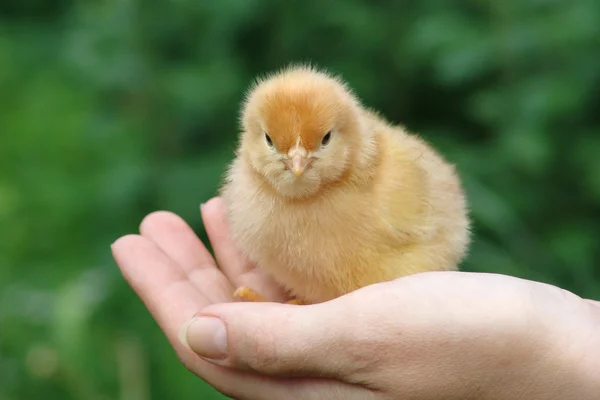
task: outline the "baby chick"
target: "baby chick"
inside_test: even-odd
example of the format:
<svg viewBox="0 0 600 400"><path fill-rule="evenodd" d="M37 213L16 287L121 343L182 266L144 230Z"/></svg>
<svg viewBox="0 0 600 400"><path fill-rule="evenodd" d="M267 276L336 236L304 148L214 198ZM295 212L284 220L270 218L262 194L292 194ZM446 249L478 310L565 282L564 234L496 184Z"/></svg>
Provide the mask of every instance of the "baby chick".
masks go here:
<svg viewBox="0 0 600 400"><path fill-rule="evenodd" d="M454 168L419 137L407 133L403 127L392 125L365 107L341 79L310 66L290 66L256 82L248 93L241 114L242 131L235 158L228 170L221 194L225 202L232 236L249 259L268 272L293 297L296 304L312 304L330 300L365 286L420 272L438 270L455 270L466 254L470 239L468 213L464 193ZM267 301L262 295L247 287L241 287L234 293L237 298L253 301Z"/></svg>

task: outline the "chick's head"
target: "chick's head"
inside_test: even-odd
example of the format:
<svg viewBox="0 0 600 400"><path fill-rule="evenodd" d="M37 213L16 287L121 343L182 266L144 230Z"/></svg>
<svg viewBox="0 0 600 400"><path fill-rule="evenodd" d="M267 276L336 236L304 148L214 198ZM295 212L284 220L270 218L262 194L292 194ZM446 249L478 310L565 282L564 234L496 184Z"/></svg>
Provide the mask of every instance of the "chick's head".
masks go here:
<svg viewBox="0 0 600 400"><path fill-rule="evenodd" d="M365 139L366 132L362 125L359 102L340 80L308 67L296 67L287 69L256 83L247 96L241 116L242 127L241 150L251 167L280 194L287 197L306 197L316 194L324 187L343 178L351 167L352 161Z"/></svg>

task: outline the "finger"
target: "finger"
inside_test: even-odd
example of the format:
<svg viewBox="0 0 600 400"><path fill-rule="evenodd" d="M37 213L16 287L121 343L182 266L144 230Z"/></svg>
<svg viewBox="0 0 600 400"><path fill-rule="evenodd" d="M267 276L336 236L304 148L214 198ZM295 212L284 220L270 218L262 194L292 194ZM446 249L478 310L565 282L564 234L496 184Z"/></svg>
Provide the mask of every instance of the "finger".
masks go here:
<svg viewBox="0 0 600 400"><path fill-rule="evenodd" d="M191 349L215 364L275 376L329 377L352 382L364 371L374 370L378 360L373 355L388 345L378 332L377 320L372 318L373 310L369 313L361 311L361 302L367 298L355 300L350 295L325 303L301 307L272 303L234 303L214 305L205 309L190 322L184 335Z"/></svg>
<svg viewBox="0 0 600 400"><path fill-rule="evenodd" d="M178 340L179 328L200 309L208 304L208 300L191 285L180 268L173 263L152 241L137 235L129 235L121 238L112 245L113 255L125 278L147 307L175 350L183 364L221 392L229 396L240 399L271 399L294 398L289 396L290 390L288 382L271 378L257 376L244 372L221 368L204 361Z"/></svg>
<svg viewBox="0 0 600 400"><path fill-rule="evenodd" d="M186 275L180 267L176 264L153 242L146 238L136 235L128 235L117 240L112 246L113 255L125 279L140 298L175 347L180 347L179 342L172 340L176 335L181 324L192 316L200 309L210 304L209 300L198 291L188 280Z"/></svg>
<svg viewBox="0 0 600 400"><path fill-rule="evenodd" d="M141 235L156 243L187 275L190 281L213 303L232 301L232 287L227 279L216 267L214 259L186 222L178 216L169 212L160 211L148 215L142 222L140 226Z"/></svg>
<svg viewBox="0 0 600 400"><path fill-rule="evenodd" d="M282 302L288 299L287 295L265 271L255 267L239 250L229 231L229 226L226 215L225 205L222 199L218 197L210 200L201 207L202 218L215 254L219 267L235 288L236 287L246 286L253 289L269 300L274 301Z"/></svg>

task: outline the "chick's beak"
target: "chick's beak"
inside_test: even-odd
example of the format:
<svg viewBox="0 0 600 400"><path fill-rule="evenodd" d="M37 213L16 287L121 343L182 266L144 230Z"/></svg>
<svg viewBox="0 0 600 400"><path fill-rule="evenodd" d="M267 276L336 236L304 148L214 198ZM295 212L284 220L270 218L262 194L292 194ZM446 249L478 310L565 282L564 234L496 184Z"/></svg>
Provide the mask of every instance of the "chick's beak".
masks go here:
<svg viewBox="0 0 600 400"><path fill-rule="evenodd" d="M303 146L297 145L288 152L285 162L288 169L293 173L295 177L299 177L303 175L305 171L310 165L312 163L313 159L310 154Z"/></svg>
<svg viewBox="0 0 600 400"><path fill-rule="evenodd" d="M297 154L292 157L291 162L291 168L292 172L296 177L300 177L303 173L307 163L307 160L300 155Z"/></svg>

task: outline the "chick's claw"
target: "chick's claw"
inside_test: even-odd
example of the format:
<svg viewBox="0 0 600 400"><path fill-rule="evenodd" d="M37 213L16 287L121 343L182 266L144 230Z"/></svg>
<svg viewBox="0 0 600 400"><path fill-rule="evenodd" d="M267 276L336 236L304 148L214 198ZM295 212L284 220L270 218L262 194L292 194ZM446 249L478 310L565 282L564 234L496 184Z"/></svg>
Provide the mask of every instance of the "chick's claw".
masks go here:
<svg viewBox="0 0 600 400"><path fill-rule="evenodd" d="M233 297L242 301L257 302L267 302L268 300L254 290L248 287L243 286L236 289L233 295Z"/></svg>
<svg viewBox="0 0 600 400"><path fill-rule="evenodd" d="M286 304L295 305L305 305L308 304L303 301L298 299L293 299L288 301L287 300Z"/></svg>

